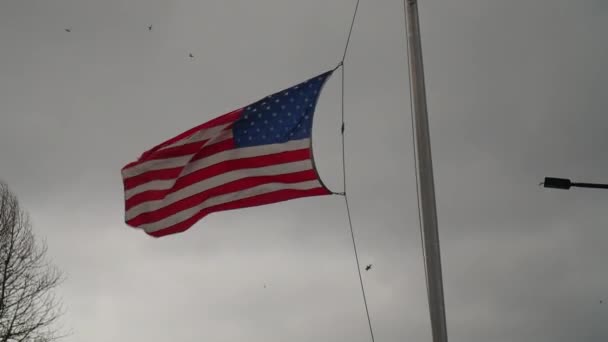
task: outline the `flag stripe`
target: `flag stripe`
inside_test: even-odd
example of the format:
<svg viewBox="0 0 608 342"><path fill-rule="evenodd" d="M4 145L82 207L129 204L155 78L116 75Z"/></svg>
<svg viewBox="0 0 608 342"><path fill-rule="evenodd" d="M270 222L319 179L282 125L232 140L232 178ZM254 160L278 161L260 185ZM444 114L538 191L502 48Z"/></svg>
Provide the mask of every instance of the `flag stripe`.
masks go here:
<svg viewBox="0 0 608 342"><path fill-rule="evenodd" d="M170 145L155 152L148 157L148 160L153 160L164 159L186 155L191 155L196 153L203 147L232 137L231 125L227 125L227 127L224 126L199 132L206 137L197 141L178 141L175 145L177 146Z"/></svg>
<svg viewBox="0 0 608 342"><path fill-rule="evenodd" d="M188 163L192 157L192 156L212 147L230 140L232 140L232 130L227 130L220 133L211 138L191 151L186 151L181 154L174 153L174 155L161 156L157 158L155 154L149 156L147 160L139 162L140 163L122 171L123 177L126 178L131 178L149 171L177 167L182 167ZM163 154L164 150L157 152L158 153Z"/></svg>
<svg viewBox="0 0 608 342"><path fill-rule="evenodd" d="M222 146L213 148L218 150L218 153L212 154L208 153L205 158L190 161L184 168L178 171L167 170L166 172L170 174L175 174L175 177L179 176L184 177L200 170L227 160L249 158L275 154L282 152L286 152L310 148L310 138L291 141L287 143L248 147L244 148L234 149L232 143L222 143ZM129 200L138 194L150 191L155 191L171 189L176 181L165 180L170 178L163 178L160 180L153 175L142 174L142 179L134 178L124 179L126 200ZM208 147L208 151L211 151L212 147Z"/></svg>
<svg viewBox="0 0 608 342"><path fill-rule="evenodd" d="M201 129L186 137L159 149L161 151L178 147L193 143L204 141L214 137L216 135L227 129L231 129L233 122L205 129Z"/></svg>
<svg viewBox="0 0 608 342"><path fill-rule="evenodd" d="M185 231L193 225L199 220L212 213L217 212L237 209L257 206L285 201L298 198L313 196L327 195L328 191L324 188L319 187L306 190L281 190L230 202L210 207L202 210L186 220L174 225L154 231L150 230L146 231L147 234L154 237L160 237Z"/></svg>
<svg viewBox="0 0 608 342"><path fill-rule="evenodd" d="M167 228L187 220L203 210L214 206L248 198L259 195L275 192L281 190L309 190L321 187L320 183L316 180L290 184L280 183L269 183L261 185L245 190L232 192L211 198L193 207L181 211L163 219L152 223L137 225L147 232L152 232Z"/></svg>
<svg viewBox="0 0 608 342"><path fill-rule="evenodd" d="M195 172L197 170L222 161L231 159L244 158L269 155L281 152L310 148L311 141L309 137L305 139L294 140L284 143L246 147L242 147L237 149L229 150L222 154L210 155L203 159L197 155L184 169L184 174Z"/></svg>
<svg viewBox="0 0 608 342"><path fill-rule="evenodd" d="M207 122L190 129L158 145L143 153L138 160L129 163L122 168L123 171L146 160L151 155L161 149L177 143L182 140L186 139L190 136L201 130L206 130L220 125L233 124L238 119L243 111L242 108L232 112L222 115Z"/></svg>
<svg viewBox="0 0 608 342"><path fill-rule="evenodd" d="M259 172L264 172L262 168L280 164L284 164L306 160L310 160L310 149L299 149L301 150L283 152L270 155L238 159L227 160L178 178L169 188L160 190L152 190L143 192L130 198L126 202L126 209L129 210L133 207L145 202L164 199L172 194L192 185L196 183L208 180L213 177L223 174L238 172L239 174L249 176L255 176Z"/></svg>
<svg viewBox="0 0 608 342"><path fill-rule="evenodd" d="M159 180L153 177L156 174L163 174L163 170L158 170L150 175L146 173L133 177L124 180L127 198L128 198L140 192L138 189L143 185L147 185L151 180L155 181ZM225 140L216 144L207 146L199 151L196 155L190 156L188 162L192 161L196 158L203 158L214 155L221 152L230 150L234 148L234 141L231 139ZM187 164L173 169L173 171L169 170L164 172L174 175L174 178L186 171L184 167L189 164Z"/></svg>
<svg viewBox="0 0 608 342"><path fill-rule="evenodd" d="M195 159L192 156L190 162L186 164L183 171L175 173L175 169L179 170L185 165L181 164L181 160L176 160L174 163L170 162L166 163L163 168L158 168L154 167L143 169L139 174L131 176L126 176L124 172L126 189L130 189L138 185L143 184L151 180L156 180L155 176L168 177L164 172L165 171L176 176L181 175L183 176L219 162L231 159L252 157L286 151L291 151L310 147L310 139L300 139L281 144L275 144L242 148L237 150L232 148L232 145L227 143L223 144L218 153L211 155L207 155L206 158L201 158L198 154ZM145 177L138 181L137 176Z"/></svg>
<svg viewBox="0 0 608 342"><path fill-rule="evenodd" d="M148 200L132 207L126 210L126 218L129 220L145 212L157 210L178 201L196 194L197 193L202 193L225 183L232 182L236 180L250 177L273 176L313 169L310 159L295 162L248 169L240 169L219 174L213 177L208 178L195 183L169 194L158 200Z"/></svg>
<svg viewBox="0 0 608 342"><path fill-rule="evenodd" d="M215 197L237 192L246 191L251 188L267 184L276 183L289 184L302 182L316 180L316 173L310 169L286 174L252 177L242 178L221 185L180 199L171 204L165 205L158 209L145 212L131 219L126 220L131 226L139 226L160 221L178 213L192 208Z"/></svg>

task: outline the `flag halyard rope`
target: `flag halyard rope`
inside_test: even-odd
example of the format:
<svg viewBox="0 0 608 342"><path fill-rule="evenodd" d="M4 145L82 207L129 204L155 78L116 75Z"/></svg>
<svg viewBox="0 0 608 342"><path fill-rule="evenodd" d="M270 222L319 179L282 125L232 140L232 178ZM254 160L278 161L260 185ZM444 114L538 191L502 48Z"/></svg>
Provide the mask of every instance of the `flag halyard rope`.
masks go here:
<svg viewBox="0 0 608 342"><path fill-rule="evenodd" d="M343 192L339 193L335 193L344 197L353 249L358 276L368 324L371 342L375 342L373 330L369 311L365 289L362 278L361 269L355 235L352 222L352 218L348 198L346 174L345 134L345 68L344 63L346 58L353 29L359 6L360 0L357 0L344 50L342 58L336 68L341 68L341 129L342 160L343 182Z"/></svg>

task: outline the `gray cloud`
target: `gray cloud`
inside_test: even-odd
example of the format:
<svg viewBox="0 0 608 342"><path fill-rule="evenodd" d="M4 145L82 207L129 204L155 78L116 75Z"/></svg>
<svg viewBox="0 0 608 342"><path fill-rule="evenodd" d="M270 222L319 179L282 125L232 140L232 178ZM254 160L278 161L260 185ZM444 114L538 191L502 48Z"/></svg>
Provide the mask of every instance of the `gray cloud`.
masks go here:
<svg viewBox="0 0 608 342"><path fill-rule="evenodd" d="M31 214L37 233L48 240L52 260L69 275L60 293L69 311L63 322L75 331L66 341L240 341L313 340L368 341L368 336L343 203L340 197L312 198L211 215L186 233L155 240L125 226L119 169L149 147L185 129L336 66L340 56L355 1L109 1L8 1L0 3L0 175L11 187ZM596 191L547 191L536 186L545 175L566 176L585 181L606 181L606 102L608 13L603 1L493 1L465 0L457 2L423 1L421 5L423 43L430 109L449 335L453 341L601 341L607 338L607 306L608 270L605 264L605 193ZM362 2L346 64L346 95L348 184L361 262L375 264L372 271L363 273L377 341L431 340L416 210L402 7L399 1ZM339 137L339 77L336 73L323 92L315 121L315 157L325 183L339 192L342 186Z"/></svg>

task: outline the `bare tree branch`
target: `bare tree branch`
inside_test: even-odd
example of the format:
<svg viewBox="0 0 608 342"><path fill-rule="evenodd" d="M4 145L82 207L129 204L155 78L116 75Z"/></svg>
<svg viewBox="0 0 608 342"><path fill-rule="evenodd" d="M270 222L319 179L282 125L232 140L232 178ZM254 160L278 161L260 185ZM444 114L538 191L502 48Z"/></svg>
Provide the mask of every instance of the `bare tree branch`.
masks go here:
<svg viewBox="0 0 608 342"><path fill-rule="evenodd" d="M53 295L53 291L62 281L61 272L45 260L47 248L46 244L37 242L31 228L27 214L20 209L17 199L4 183L0 182L0 342L49 342L61 337L54 324L62 313L59 303Z"/></svg>

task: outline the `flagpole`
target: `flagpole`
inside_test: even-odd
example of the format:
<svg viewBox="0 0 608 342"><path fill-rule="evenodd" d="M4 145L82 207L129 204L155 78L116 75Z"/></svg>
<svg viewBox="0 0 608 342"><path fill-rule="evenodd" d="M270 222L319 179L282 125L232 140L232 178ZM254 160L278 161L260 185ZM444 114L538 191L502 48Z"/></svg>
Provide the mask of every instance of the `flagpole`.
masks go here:
<svg viewBox="0 0 608 342"><path fill-rule="evenodd" d="M448 342L443 291L441 263L438 231L432 160L425 86L417 0L404 0L407 40L410 74L410 87L414 120L414 129L419 187L419 200L421 215L424 260L426 273L427 289L433 342Z"/></svg>

